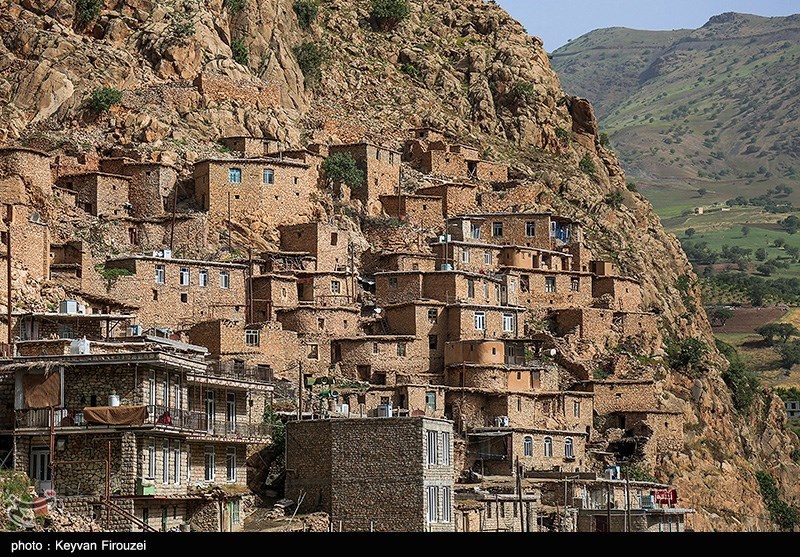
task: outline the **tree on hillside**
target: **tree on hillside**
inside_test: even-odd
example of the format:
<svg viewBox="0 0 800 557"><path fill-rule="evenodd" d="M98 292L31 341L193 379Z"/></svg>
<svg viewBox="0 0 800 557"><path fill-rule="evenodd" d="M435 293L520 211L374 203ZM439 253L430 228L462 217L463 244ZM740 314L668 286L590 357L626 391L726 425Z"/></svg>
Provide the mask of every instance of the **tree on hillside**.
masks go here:
<svg viewBox="0 0 800 557"><path fill-rule="evenodd" d="M690 238L695 234L696 230L693 228L687 228L685 232L686 237Z"/></svg>
<svg viewBox="0 0 800 557"><path fill-rule="evenodd" d="M800 228L800 219L795 215L791 215L778 222L789 234L796 234Z"/></svg>
<svg viewBox="0 0 800 557"><path fill-rule="evenodd" d="M353 188L361 188L364 184L364 174L350 153L332 153L322 164L322 169L327 179L333 184L339 184L343 183Z"/></svg>
<svg viewBox="0 0 800 557"><path fill-rule="evenodd" d="M699 188L697 191L699 197L704 197L708 192L709 191L705 188Z"/></svg>
<svg viewBox="0 0 800 557"><path fill-rule="evenodd" d="M756 260L761 261L765 261L767 256L766 251L766 249L762 247L763 248L758 248L755 252L754 257L755 255Z"/></svg>
<svg viewBox="0 0 800 557"><path fill-rule="evenodd" d="M731 308L724 306L718 306L711 309L708 313L709 318L714 326L724 326L727 321L733 316L733 311Z"/></svg>
<svg viewBox="0 0 800 557"><path fill-rule="evenodd" d="M764 338L768 345L773 345L776 340L782 344L787 342L790 337L800 335L800 331L793 324L787 323L770 323L757 328L755 332Z"/></svg>
<svg viewBox="0 0 800 557"><path fill-rule="evenodd" d="M793 341L793 342L782 344L779 350L781 355L781 363L785 368L790 369L795 365L800 363L800 341Z"/></svg>
<svg viewBox="0 0 800 557"><path fill-rule="evenodd" d="M743 227L742 225L741 231L744 237L748 236L751 230L749 226L745 225Z"/></svg>

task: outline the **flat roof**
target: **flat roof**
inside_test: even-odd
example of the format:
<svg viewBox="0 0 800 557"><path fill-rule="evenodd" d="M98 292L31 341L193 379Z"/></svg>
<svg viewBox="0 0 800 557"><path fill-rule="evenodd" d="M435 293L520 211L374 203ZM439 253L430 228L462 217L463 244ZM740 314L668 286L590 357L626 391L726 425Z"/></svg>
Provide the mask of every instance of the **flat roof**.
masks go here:
<svg viewBox="0 0 800 557"><path fill-rule="evenodd" d="M219 140L234 139L243 139L264 140L268 140L277 141L277 138L273 136L268 136L260 137L256 136L238 135L233 135L229 136L220 137Z"/></svg>
<svg viewBox="0 0 800 557"><path fill-rule="evenodd" d="M234 164L262 164L290 166L307 169L311 167L309 165L301 162L296 162L298 159L285 159L269 157L249 158L233 158L211 157L195 162L195 166L205 163Z"/></svg>
<svg viewBox="0 0 800 557"><path fill-rule="evenodd" d="M427 195L413 194L391 194L389 195L381 195L379 199L390 198L409 198L418 199L440 200L444 199L440 196Z"/></svg>
<svg viewBox="0 0 800 557"><path fill-rule="evenodd" d="M167 258L142 255L128 255L130 256L111 258L107 259L106 263L110 263L134 260L152 261L170 263L196 265L202 265L219 266L240 268L244 269L248 266L240 263L230 262L211 261L175 258Z"/></svg>
<svg viewBox="0 0 800 557"><path fill-rule="evenodd" d="M468 183L452 182L444 182L439 184L434 184L427 186L423 186L416 189L419 191L430 189L445 187L446 188L450 187L457 188L466 188L473 189L477 187L477 184Z"/></svg>
<svg viewBox="0 0 800 557"><path fill-rule="evenodd" d="M106 177L117 178L126 180L130 181L132 178L128 176L110 173L99 171L79 171L81 172L76 172L62 175L57 178L57 182L71 177L84 176L101 176Z"/></svg>
<svg viewBox="0 0 800 557"><path fill-rule="evenodd" d="M43 151L27 147L19 147L7 146L5 147L0 147L0 153L19 151L35 154L49 158L52 156L50 154Z"/></svg>
<svg viewBox="0 0 800 557"><path fill-rule="evenodd" d="M418 270L394 271L381 271L373 274L376 278L379 275L392 275L411 274L432 275L436 274L440 275L449 274L456 274L469 276L483 278L496 282L502 282L502 279L492 277L490 275L467 271L454 269L452 270L436 270L432 271Z"/></svg>
<svg viewBox="0 0 800 557"><path fill-rule="evenodd" d="M462 214L447 218L448 221L453 220L457 220L466 218L475 219L485 219L489 217L516 216L524 217L527 216L545 216L556 219L579 223L576 219L551 212L525 212L521 211L515 212L510 212L493 212L469 214Z"/></svg>
<svg viewBox="0 0 800 557"><path fill-rule="evenodd" d="M517 244L495 244L478 242L474 242L458 240L451 240L442 242L438 240L430 243L431 246L438 245L445 245L449 244L464 245L479 247L503 249L510 248L534 251L546 253L555 254L566 257L574 257L574 255L572 254L559 251L529 246L524 246Z"/></svg>
<svg viewBox="0 0 800 557"><path fill-rule="evenodd" d="M335 150L338 148L344 149L350 147L364 146L365 145L372 146L382 150L385 150L393 152L397 154L401 154L403 152L390 147L365 140L366 141L355 142L357 143L340 144L328 145L328 150Z"/></svg>
<svg viewBox="0 0 800 557"><path fill-rule="evenodd" d="M202 369L206 369L206 363L185 356L157 351L133 351L131 352L88 354L48 355L32 356L17 356L13 358L13 363L5 364L1 369L13 369L18 364L33 364L37 362L45 362L58 364L61 360L65 365L73 366L78 365L104 365L124 363L141 363L160 364L170 367Z"/></svg>
<svg viewBox="0 0 800 557"><path fill-rule="evenodd" d="M335 337L331 338L331 342L344 341L348 342L367 341L376 342L383 341L387 342L401 340L410 340L412 341L418 338L414 335L364 335L366 336L344 337Z"/></svg>
<svg viewBox="0 0 800 557"><path fill-rule="evenodd" d="M11 316L24 317L36 317L59 318L90 319L108 319L123 320L135 318L136 316L132 314L98 314L94 313L90 314L72 313L46 312L22 312L18 313L14 312Z"/></svg>

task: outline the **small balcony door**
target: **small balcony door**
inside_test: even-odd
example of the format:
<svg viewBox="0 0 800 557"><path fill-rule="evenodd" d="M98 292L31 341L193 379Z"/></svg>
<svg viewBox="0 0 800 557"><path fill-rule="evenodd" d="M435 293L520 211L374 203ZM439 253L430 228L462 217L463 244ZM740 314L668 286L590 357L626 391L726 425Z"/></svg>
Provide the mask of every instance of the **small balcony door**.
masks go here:
<svg viewBox="0 0 800 557"><path fill-rule="evenodd" d="M228 433L234 433L236 430L236 393L228 393L226 403L226 428Z"/></svg>
<svg viewBox="0 0 800 557"><path fill-rule="evenodd" d="M215 402L214 391L209 390L205 392L205 407L207 430L209 432L213 432L214 428Z"/></svg>

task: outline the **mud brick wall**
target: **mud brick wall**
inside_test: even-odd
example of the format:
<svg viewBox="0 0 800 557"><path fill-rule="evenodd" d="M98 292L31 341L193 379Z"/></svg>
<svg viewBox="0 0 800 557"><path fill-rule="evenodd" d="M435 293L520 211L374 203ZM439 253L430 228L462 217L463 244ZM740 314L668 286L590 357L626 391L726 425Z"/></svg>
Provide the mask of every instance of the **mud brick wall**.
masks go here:
<svg viewBox="0 0 800 557"><path fill-rule="evenodd" d="M423 285L423 273L419 272L394 272L392 273L379 273L375 275L376 286L376 302L379 306L419 299L422 295Z"/></svg>
<svg viewBox="0 0 800 557"><path fill-rule="evenodd" d="M232 264L226 265L181 260L149 258L145 259L132 259L109 260L105 268L124 268L135 273L131 276L123 276L116 280L107 291L109 297L138 307L137 316L144 327L159 326L174 329L188 327L200 321L217 318L244 319L246 303L245 294L245 266ZM156 265L164 265L165 279L163 285L156 282ZM188 269L190 277L189 285L181 286L179 280L182 267ZM208 287L199 286L199 272L202 268L208 271ZM230 274L229 288L221 288L220 275L224 270Z"/></svg>
<svg viewBox="0 0 800 557"><path fill-rule="evenodd" d="M475 175L478 180L489 182L508 182L508 166L503 164L486 161L478 161L475 166Z"/></svg>
<svg viewBox="0 0 800 557"><path fill-rule="evenodd" d="M594 395L594 408L598 415L630 411L646 411L657 407L657 400L654 382L638 381L625 382L605 381L594 381L590 387Z"/></svg>
<svg viewBox="0 0 800 557"><path fill-rule="evenodd" d="M442 201L441 197L423 196L406 196L387 195L379 197L385 212L391 216L416 227L438 231L443 230L442 211Z"/></svg>
<svg viewBox="0 0 800 557"><path fill-rule="evenodd" d="M36 213L32 208L22 205L15 205L13 209L13 219L11 227L12 237L12 261L15 267L24 269L39 281L49 279L50 259L50 236L48 226L42 222L33 222L29 219ZM5 238L8 226L4 223L0 223L0 230L3 234L4 241L0 245L0 257L3 261L0 271L0 279L6 281L6 264L7 244ZM5 219L6 211L4 206L0 211ZM19 271L12 270L12 280Z"/></svg>
<svg viewBox="0 0 800 557"><path fill-rule="evenodd" d="M274 275L269 274L252 278L252 288L254 319L260 321L266 321L274 318L273 309L278 308L290 308L298 306L298 291L295 277Z"/></svg>
<svg viewBox="0 0 800 557"><path fill-rule="evenodd" d="M432 271L436 270L436 259L430 255L422 254L388 254L380 257L377 263L377 270L386 271L409 271L413 270Z"/></svg>
<svg viewBox="0 0 800 557"><path fill-rule="evenodd" d="M132 206L132 212L133 216L149 217L163 215L171 213L174 200L174 190L177 186L177 172L175 168L168 165L142 162L132 162L124 164L122 171L124 175L130 176L129 199Z"/></svg>
<svg viewBox="0 0 800 557"><path fill-rule="evenodd" d="M228 198L230 193L230 209L232 220L238 223L257 220L273 228L283 225L309 221L315 218L316 203L312 199L318 191L317 184L318 174L304 164L285 160L231 159L199 162L194 166L195 197L200 206L208 211L210 223L219 225L228 219ZM241 183L230 183L230 169L241 169ZM263 172L266 168L274 171L274 183L265 185Z"/></svg>
<svg viewBox="0 0 800 557"><path fill-rule="evenodd" d="M339 228L335 226L317 222L313 222L296 225L284 226L279 228L282 250L294 252L305 252L316 258L315 271L334 271L349 265L348 248L350 240L348 231Z"/></svg>
<svg viewBox="0 0 800 557"><path fill-rule="evenodd" d="M642 300L641 287L635 280L618 277L594 277L592 283L592 294L596 299L606 295L613 297L613 309L623 311L632 312L641 311L642 307Z"/></svg>
<svg viewBox="0 0 800 557"><path fill-rule="evenodd" d="M50 166L50 159L49 155L34 150L13 148L0 148L0 203L26 203L28 199L26 190L30 189L30 193L36 198L43 201L51 196L53 178Z"/></svg>
<svg viewBox="0 0 800 557"><path fill-rule="evenodd" d="M449 217L465 213L471 210L476 206L477 194L477 190L474 185L468 184L445 184L441 185L431 186L417 189L416 193L422 195L428 195L437 196L443 198L442 213L442 217Z"/></svg>
<svg viewBox="0 0 800 557"><path fill-rule="evenodd" d="M385 147L365 143L352 145L330 145L329 154L340 153L350 153L365 176L365 183L363 187L352 189L351 198L358 199L364 203L371 214L378 214L380 205L380 196L396 194L400 178L400 170L401 154Z"/></svg>
<svg viewBox="0 0 800 557"><path fill-rule="evenodd" d="M221 142L229 149L244 157L262 157L280 151L280 142L273 138L245 137L227 137L221 139Z"/></svg>
<svg viewBox="0 0 800 557"><path fill-rule="evenodd" d="M13 429L15 420L14 406L15 376L14 372L4 372L0 374L0 429L4 429L9 430Z"/></svg>
<svg viewBox="0 0 800 557"><path fill-rule="evenodd" d="M468 300L473 303L499 305L499 282L484 276L476 274L469 274L461 272L435 272L424 274L423 279L423 289L422 296L426 298L448 302L456 300ZM473 295L470 297L470 284L472 284Z"/></svg>
<svg viewBox="0 0 800 557"><path fill-rule="evenodd" d="M556 330L560 336L577 335L581 338L592 340L602 340L612 333L612 328L614 315L612 311L593 308L572 308L555 311Z"/></svg>

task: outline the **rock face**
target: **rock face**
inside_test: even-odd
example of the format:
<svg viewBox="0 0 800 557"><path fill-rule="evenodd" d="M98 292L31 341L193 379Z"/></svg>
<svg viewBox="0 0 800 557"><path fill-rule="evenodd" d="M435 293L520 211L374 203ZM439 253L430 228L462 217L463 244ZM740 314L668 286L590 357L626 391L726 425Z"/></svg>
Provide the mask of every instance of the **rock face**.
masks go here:
<svg viewBox="0 0 800 557"><path fill-rule="evenodd" d="M393 31L375 32L368 23L368 0L323 2L318 19L308 31L300 29L290 0L247 0L245 9L233 15L222 1L158 3L142 0L110 0L95 20L85 24L77 21L74 4L67 0L0 0L0 136L11 143L76 153L90 145L106 155L121 147L134 148L153 158L172 157L185 167L198 157L219 151L214 139L222 135L272 135L289 147L298 147L308 140L349 142L366 138L396 145L403 129L422 124L440 128L461 141L485 145L492 158L512 164L516 176L525 177L540 203L536 207L570 215L584 222L587 242L598 257L613 260L621 273L641 278L646 306L659 314L665 335L702 338L713 348L713 338L695 287L679 288L679 277L693 285L696 280L676 238L665 232L645 198L627 190L617 155L601 146L591 104L565 95L539 39L532 37L498 6L479 0L412 1L412 14ZM766 529L771 527L753 472L764 468L777 478L787 500L797 503L798 467L790 457L798 442L786 429L779 402L765 392L748 417L737 414L720 373L727 363L714 351L707 373L697 380L675 372L660 380L661 395L684 413L686 446L658 465L655 476L678 486L682 504L696 508L695 529ZM307 42L322 44L327 54L318 83L307 83L292 48ZM94 115L85 108L85 98L99 85L123 90L123 100L107 114ZM247 45L247 65L233 60L233 45Z"/></svg>

